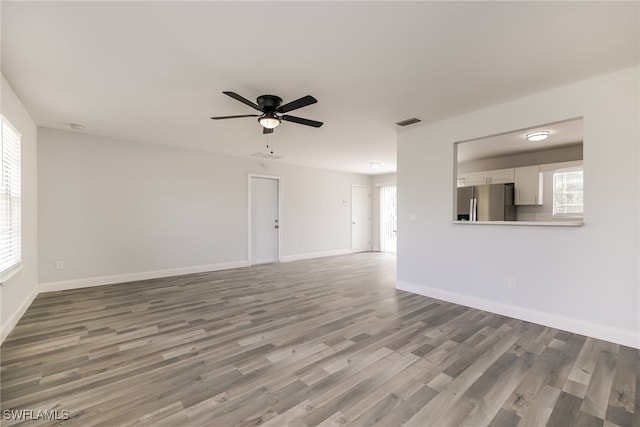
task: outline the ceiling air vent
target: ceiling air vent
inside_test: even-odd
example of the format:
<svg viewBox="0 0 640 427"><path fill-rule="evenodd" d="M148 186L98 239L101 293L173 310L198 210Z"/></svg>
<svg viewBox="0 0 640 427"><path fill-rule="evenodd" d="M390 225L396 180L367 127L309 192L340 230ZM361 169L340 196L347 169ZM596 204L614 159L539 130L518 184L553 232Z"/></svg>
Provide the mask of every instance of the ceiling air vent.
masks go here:
<svg viewBox="0 0 640 427"><path fill-rule="evenodd" d="M407 126L412 124L417 123L421 121L420 119L413 117L415 118L411 118L397 122L394 124L401 126Z"/></svg>

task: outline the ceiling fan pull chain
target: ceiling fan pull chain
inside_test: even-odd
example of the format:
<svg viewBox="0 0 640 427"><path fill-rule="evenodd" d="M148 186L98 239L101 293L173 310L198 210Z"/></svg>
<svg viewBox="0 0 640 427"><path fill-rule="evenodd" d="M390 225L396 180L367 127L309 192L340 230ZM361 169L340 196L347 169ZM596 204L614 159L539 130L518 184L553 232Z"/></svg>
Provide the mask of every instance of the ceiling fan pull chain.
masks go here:
<svg viewBox="0 0 640 427"><path fill-rule="evenodd" d="M274 151L272 141L272 133L268 133L270 134L267 134L267 143L266 147L268 152L270 152L270 154L274 154Z"/></svg>

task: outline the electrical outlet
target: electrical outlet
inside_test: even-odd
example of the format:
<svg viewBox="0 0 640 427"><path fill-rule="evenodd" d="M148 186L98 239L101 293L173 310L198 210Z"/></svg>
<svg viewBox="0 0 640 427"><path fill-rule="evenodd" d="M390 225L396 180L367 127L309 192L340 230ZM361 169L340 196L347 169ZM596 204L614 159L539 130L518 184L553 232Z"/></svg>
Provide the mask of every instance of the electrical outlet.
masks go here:
<svg viewBox="0 0 640 427"><path fill-rule="evenodd" d="M55 264L55 269L58 270L63 270L64 268L64 262L62 261L56 261Z"/></svg>
<svg viewBox="0 0 640 427"><path fill-rule="evenodd" d="M509 278L507 284L508 288L513 290L517 289L518 285L517 280L516 278Z"/></svg>

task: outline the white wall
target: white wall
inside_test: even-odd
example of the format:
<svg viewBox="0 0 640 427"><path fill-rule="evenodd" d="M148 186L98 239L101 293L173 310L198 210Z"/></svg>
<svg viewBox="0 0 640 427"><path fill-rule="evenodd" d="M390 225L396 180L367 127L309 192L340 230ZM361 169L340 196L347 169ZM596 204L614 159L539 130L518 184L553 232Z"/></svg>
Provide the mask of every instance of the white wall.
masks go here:
<svg viewBox="0 0 640 427"><path fill-rule="evenodd" d="M328 254L344 252L351 249L351 188L353 184L370 185L369 176L343 173L318 169L281 165L277 169L274 164L274 173L282 174L284 178L283 187L283 257L285 261L304 258L314 254Z"/></svg>
<svg viewBox="0 0 640 427"><path fill-rule="evenodd" d="M281 226L282 234L282 256L283 260L350 251L350 206L342 203L343 199L350 200L351 184L370 184L367 176L326 171L246 158L223 156L149 144L105 138L79 133L40 128L38 139L39 194L39 277L42 290L49 290L246 265L248 261L247 225L248 173L282 176L283 193ZM55 269L57 260L64 262L64 269Z"/></svg>
<svg viewBox="0 0 640 427"><path fill-rule="evenodd" d="M639 68L631 68L417 128L408 129L399 134L398 151L399 221L398 288L453 301L633 346L640 347L639 206L640 181ZM454 188L453 142L461 141L562 120L584 116L585 224L581 227L514 226L455 224L451 223ZM518 290L507 289L507 280L512 277L518 280Z"/></svg>
<svg viewBox="0 0 640 427"><path fill-rule="evenodd" d="M0 313L1 331L0 342L3 341L27 308L37 293L37 175L37 152L36 148L37 130L35 123L4 77L2 75L1 92L1 109L3 114L21 134L21 166L22 178L21 182L22 194L22 269L5 283L0 286Z"/></svg>

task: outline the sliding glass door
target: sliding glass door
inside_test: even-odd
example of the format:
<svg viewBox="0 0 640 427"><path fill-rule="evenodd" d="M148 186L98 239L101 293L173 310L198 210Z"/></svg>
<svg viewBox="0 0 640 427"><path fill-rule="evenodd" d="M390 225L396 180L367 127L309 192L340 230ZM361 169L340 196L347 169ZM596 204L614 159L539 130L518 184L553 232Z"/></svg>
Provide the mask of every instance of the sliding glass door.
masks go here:
<svg viewBox="0 0 640 427"><path fill-rule="evenodd" d="M397 187L394 185L382 185L380 188L380 250L383 252L397 253L397 248Z"/></svg>

